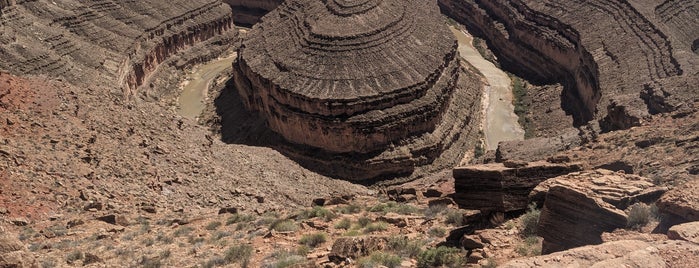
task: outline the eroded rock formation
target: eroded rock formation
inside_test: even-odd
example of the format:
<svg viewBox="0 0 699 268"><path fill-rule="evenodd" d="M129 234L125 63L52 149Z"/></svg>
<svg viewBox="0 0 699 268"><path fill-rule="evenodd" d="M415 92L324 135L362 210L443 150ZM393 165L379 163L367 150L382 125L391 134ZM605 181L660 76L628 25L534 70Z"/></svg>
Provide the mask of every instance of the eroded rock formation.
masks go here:
<svg viewBox="0 0 699 268"><path fill-rule="evenodd" d="M650 202L661 195L667 189L654 186L650 179L638 176L612 172L607 170L597 170L570 174L552 179L537 187L537 191L543 191L547 192L539 223L538 234L544 238L542 252L546 254L575 247L602 243L601 234L619 228L626 227L628 222L625 210L632 204L640 202Z"/></svg>
<svg viewBox="0 0 699 268"><path fill-rule="evenodd" d="M359 2L294 0L286 2L269 14L250 31L239 52L239 58L234 65L235 85L248 109L258 111L267 122L270 128L292 143L325 156L316 158L325 166L342 166L329 168L335 176L353 178L370 178L385 173L410 173L414 166L430 163L458 138L476 112L479 81L462 73L455 39L441 19L436 4L427 1L368 0Z"/></svg>
<svg viewBox="0 0 699 268"><path fill-rule="evenodd" d="M462 208L490 211L506 212L522 210L526 209L529 202L529 193L540 183L551 178L581 170L581 166L577 164L556 164L544 162L533 162L520 167L507 167L502 164L488 164L460 167L453 170L455 189L453 196L454 201Z"/></svg>
<svg viewBox="0 0 699 268"><path fill-rule="evenodd" d="M683 222L695 221L699 221L699 198L696 193L699 193L699 180L695 178L695 180L685 183L680 186L669 191L658 200L657 205L661 212L681 218Z"/></svg>
<svg viewBox="0 0 699 268"><path fill-rule="evenodd" d="M561 82L566 88L563 93L563 104L575 118L578 124L594 119L602 119L603 128L608 130L636 125L636 121L648 115L647 108L639 96L646 83L676 77L693 68L691 60L681 65L676 58L679 52L673 50L673 46L689 47L688 43L696 38L696 27L688 26L687 22L696 21L695 8L683 1L668 1L656 3L658 16L670 26L666 27L663 22L653 23L627 0L601 1L543 1L521 0L514 1L494 0L479 1L467 0L439 0L443 12L468 26L470 31L485 38L498 55L501 62L506 68L531 79L546 82ZM697 58L684 52L683 57ZM660 30L682 28L682 30Z"/></svg>
<svg viewBox="0 0 699 268"><path fill-rule="evenodd" d="M62 77L73 84L86 85L102 82L115 88L123 88L126 95L133 94L134 90L147 82L159 65L173 55L204 41L212 39L228 32L234 27L230 8L219 0L196 1L171 1L166 3L161 1L52 1L41 0L37 1L18 1L16 5L3 8L0 24L0 68L16 74L44 74L54 77Z"/></svg>

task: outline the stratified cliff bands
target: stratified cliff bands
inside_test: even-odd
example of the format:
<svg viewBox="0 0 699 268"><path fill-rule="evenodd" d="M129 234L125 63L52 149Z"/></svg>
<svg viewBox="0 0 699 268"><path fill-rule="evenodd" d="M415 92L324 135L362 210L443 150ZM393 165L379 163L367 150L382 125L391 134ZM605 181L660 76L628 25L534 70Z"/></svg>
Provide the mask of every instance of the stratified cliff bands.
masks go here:
<svg viewBox="0 0 699 268"><path fill-rule="evenodd" d="M296 0L286 2L270 13L250 31L239 52L239 59L234 65L235 85L248 109L258 111L267 122L270 128L292 143L305 148L314 148L331 157L318 159L323 166L339 155L343 158L335 163L345 167L330 168L337 176L355 179L371 178L386 173L410 173L414 166L431 162L456 139L470 121L471 113L476 113L480 84L475 78L467 83L460 79L461 69L454 38L442 21L436 3L421 1L371 0L361 1L318 1ZM393 150L388 159L381 155Z"/></svg>
<svg viewBox="0 0 699 268"><path fill-rule="evenodd" d="M16 1L1 1L2 10L0 24L0 68L19 74L42 74L63 78L74 84L88 84L102 82L123 90L125 95L133 94L134 90L145 83L161 63L173 55L194 45L228 32L234 27L230 7L218 0L194 1L113 1L109 0L91 1Z"/></svg>
<svg viewBox="0 0 699 268"><path fill-rule="evenodd" d="M696 76L693 65L686 57L695 58L696 54L684 55L681 61L675 59L679 52L672 47L691 47L698 36L696 22L693 27L691 22L697 20L693 11L696 7L688 1L666 1L662 3L650 3L655 7L659 21L655 23L638 11L635 5L646 6L652 1L637 0L589 1L543 1L521 0L510 1L498 0L439 0L443 12L467 26L471 32L485 38L496 53L505 68L534 81L562 83L565 87L562 104L574 117L578 125L594 119L601 119L602 128L615 129L628 127L648 114L646 105L640 96L647 84L662 84L664 79L682 76Z"/></svg>

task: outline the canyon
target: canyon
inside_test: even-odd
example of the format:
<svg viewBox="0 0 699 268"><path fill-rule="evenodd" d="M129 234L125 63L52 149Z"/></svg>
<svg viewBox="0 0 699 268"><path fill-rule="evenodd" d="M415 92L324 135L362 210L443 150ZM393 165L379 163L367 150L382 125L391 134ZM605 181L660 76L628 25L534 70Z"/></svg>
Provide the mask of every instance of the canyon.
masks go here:
<svg viewBox="0 0 699 268"><path fill-rule="evenodd" d="M198 266L301 267L476 267L587 266L690 267L699 260L695 228L699 209L696 192L699 172L699 68L699 5L689 0L616 0L608 1L460 0L410 1L372 0L242 0L168 1L0 0L0 267L128 266L167 267ZM521 122L526 139L519 130L505 131L516 136L493 140L488 128L512 125ZM489 107L496 107L502 122L488 125ZM485 72L503 70L496 79ZM498 85L498 96L487 90Z"/></svg>

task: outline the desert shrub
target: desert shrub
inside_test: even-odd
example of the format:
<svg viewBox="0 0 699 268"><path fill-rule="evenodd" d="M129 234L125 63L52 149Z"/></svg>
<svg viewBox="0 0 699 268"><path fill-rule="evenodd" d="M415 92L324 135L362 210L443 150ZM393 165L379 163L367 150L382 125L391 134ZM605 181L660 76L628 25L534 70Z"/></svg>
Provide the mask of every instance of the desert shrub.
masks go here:
<svg viewBox="0 0 699 268"><path fill-rule="evenodd" d="M447 205L443 204L435 204L437 205L432 205L425 209L423 212L426 218L431 219L435 218L435 217L443 212L448 209Z"/></svg>
<svg viewBox="0 0 699 268"><path fill-rule="evenodd" d="M537 205L533 203L529 205L526 213L521 217L521 234L525 237L536 236L539 222L540 214L540 210L535 206Z"/></svg>
<svg viewBox="0 0 699 268"><path fill-rule="evenodd" d="M629 207L628 212L628 222L627 227L634 229L638 229L646 225L650 221L651 217L651 210L649 206L643 203L638 203Z"/></svg>
<svg viewBox="0 0 699 268"><path fill-rule="evenodd" d="M160 242L163 244L170 244L174 242L174 238L162 232L159 232L156 237L156 241Z"/></svg>
<svg viewBox="0 0 699 268"><path fill-rule="evenodd" d="M357 222L359 227L363 228L367 226L372 220L370 218L366 217L360 217L359 219L358 217L358 222Z"/></svg>
<svg viewBox="0 0 699 268"><path fill-rule="evenodd" d="M205 268L210 268L223 266L227 264L226 260L224 258L217 256L215 256L208 260L206 263L202 264L202 267Z"/></svg>
<svg viewBox="0 0 699 268"><path fill-rule="evenodd" d="M210 230L210 231L215 230L222 225L222 223L218 221L213 221L209 223L205 226L205 229Z"/></svg>
<svg viewBox="0 0 699 268"><path fill-rule="evenodd" d="M253 250L252 246L248 245L233 245L225 252L224 259L227 263L239 263L243 267L247 267L249 263L250 258L252 255Z"/></svg>
<svg viewBox="0 0 699 268"><path fill-rule="evenodd" d="M254 215L244 214L234 213L236 214L232 214L226 221L226 225L229 225L237 223L246 222L250 222L254 220Z"/></svg>
<svg viewBox="0 0 699 268"><path fill-rule="evenodd" d="M463 220L464 216L462 211L457 209L448 209L445 214L445 223L450 224L454 226L460 226L463 224Z"/></svg>
<svg viewBox="0 0 699 268"><path fill-rule="evenodd" d="M485 262L481 264L481 268L496 268L497 266L497 264L493 258L488 258L484 261Z"/></svg>
<svg viewBox="0 0 699 268"><path fill-rule="evenodd" d="M82 259L84 255L83 254L81 251L73 251L66 256L66 262L70 264L78 260Z"/></svg>
<svg viewBox="0 0 699 268"><path fill-rule="evenodd" d="M192 227L186 226L182 226L184 227L180 227L172 233L176 237L185 236L183 235L188 235L193 229Z"/></svg>
<svg viewBox="0 0 699 268"><path fill-rule="evenodd" d="M446 234L446 229L442 227L433 227L428 230L428 235L439 238L440 237L444 237Z"/></svg>
<svg viewBox="0 0 699 268"><path fill-rule="evenodd" d="M347 218L344 218L335 224L335 228L340 229L348 230L351 226L351 220Z"/></svg>
<svg viewBox="0 0 699 268"><path fill-rule="evenodd" d="M519 244L515 249L516 252L522 256L536 256L541 255L541 245L539 241L539 238L535 236L530 236L526 238L525 239L523 244Z"/></svg>
<svg viewBox="0 0 699 268"><path fill-rule="evenodd" d="M217 241L225 237L231 236L231 233L224 231L218 231L214 233L211 238L212 241Z"/></svg>
<svg viewBox="0 0 699 268"><path fill-rule="evenodd" d="M298 214L298 218L301 219L321 218L326 221L329 221L336 217L334 213L331 211L323 207L317 206L311 209L302 211L302 212Z"/></svg>
<svg viewBox="0 0 699 268"><path fill-rule="evenodd" d="M351 204L345 206L339 207L335 210L339 213L344 214L356 214L362 211L362 207L359 205L355 203L351 203Z"/></svg>
<svg viewBox="0 0 699 268"><path fill-rule="evenodd" d="M369 256L361 258L357 261L357 266L364 268L371 268L379 266L384 266L390 268L400 267L401 261L401 257L388 253L378 251L374 252Z"/></svg>
<svg viewBox="0 0 699 268"><path fill-rule="evenodd" d="M287 220L278 220L274 222L270 225L270 229L273 230L280 232L292 232L298 230L298 225L294 222L290 220L286 219Z"/></svg>
<svg viewBox="0 0 699 268"><path fill-rule="evenodd" d="M350 230L348 231L342 235L345 236L349 236L351 237L355 236L359 236L361 233L357 230Z"/></svg>
<svg viewBox="0 0 699 268"><path fill-rule="evenodd" d="M315 234L311 234L303 235L299 241L299 243L305 245L309 247L314 248L323 243L327 241L327 237L325 233L313 233Z"/></svg>
<svg viewBox="0 0 699 268"><path fill-rule="evenodd" d="M423 244L422 241L415 240L411 240L406 237L398 236L389 237L387 244L387 248L392 251L397 253L403 256L413 257L417 256L421 253Z"/></svg>
<svg viewBox="0 0 699 268"><path fill-rule="evenodd" d="M459 249L444 246L440 246L440 247L428 249L419 254L417 260L418 261L417 266L420 267L438 267L442 266L451 267L461 267L464 263L463 258Z"/></svg>
<svg viewBox="0 0 699 268"><path fill-rule="evenodd" d="M392 201L384 203L380 203L376 205L369 208L369 212L375 212L384 214L390 212L406 215L417 213L420 210L412 205L399 203Z"/></svg>
<svg viewBox="0 0 699 268"><path fill-rule="evenodd" d="M384 231L388 229L388 225L387 223L382 221L379 221L374 223L368 224L365 228L365 233L372 233L382 231Z"/></svg>

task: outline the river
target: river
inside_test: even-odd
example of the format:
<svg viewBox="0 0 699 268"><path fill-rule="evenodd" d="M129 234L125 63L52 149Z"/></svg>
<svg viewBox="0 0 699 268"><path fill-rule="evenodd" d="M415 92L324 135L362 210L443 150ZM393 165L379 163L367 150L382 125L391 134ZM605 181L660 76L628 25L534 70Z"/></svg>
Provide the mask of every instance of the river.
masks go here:
<svg viewBox="0 0 699 268"><path fill-rule="evenodd" d="M234 54L227 57L218 59L196 67L194 68L184 84L181 95L178 99L178 106L177 113L182 116L187 118L194 119L200 115L205 108L205 103L209 86L212 80L216 79L217 76L227 68L231 67L233 62L236 58L237 54Z"/></svg>
<svg viewBox="0 0 699 268"><path fill-rule="evenodd" d="M514 112L512 88L512 83L510 77L491 62L484 59L472 44L473 37L469 34L450 26L450 28L456 37L459 45L458 49L462 58L467 61L484 75L488 83L485 88L484 97L484 107L485 119L483 123L483 128L486 150L496 150L500 141L519 140L524 140L524 131L518 123L518 117Z"/></svg>

